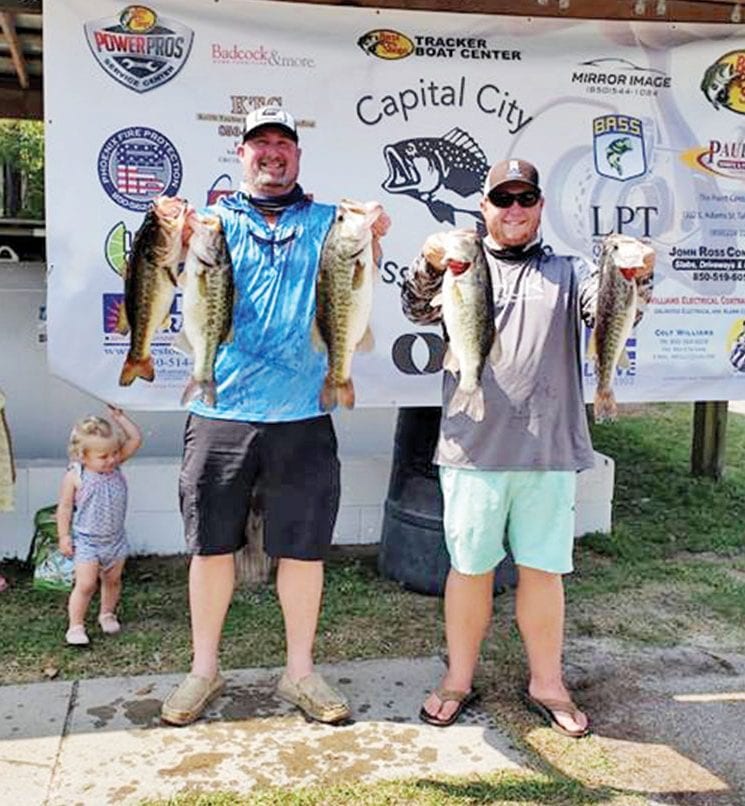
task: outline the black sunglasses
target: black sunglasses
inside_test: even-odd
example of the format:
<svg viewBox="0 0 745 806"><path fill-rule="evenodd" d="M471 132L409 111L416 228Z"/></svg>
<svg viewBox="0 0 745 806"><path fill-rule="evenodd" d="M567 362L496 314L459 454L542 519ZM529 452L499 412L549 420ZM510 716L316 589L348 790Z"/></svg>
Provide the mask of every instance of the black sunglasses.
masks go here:
<svg viewBox="0 0 745 806"><path fill-rule="evenodd" d="M533 190L529 190L518 193L500 192L493 192L488 195L490 202L499 208L510 208L515 201L523 208L529 208L535 206L541 197L540 192Z"/></svg>

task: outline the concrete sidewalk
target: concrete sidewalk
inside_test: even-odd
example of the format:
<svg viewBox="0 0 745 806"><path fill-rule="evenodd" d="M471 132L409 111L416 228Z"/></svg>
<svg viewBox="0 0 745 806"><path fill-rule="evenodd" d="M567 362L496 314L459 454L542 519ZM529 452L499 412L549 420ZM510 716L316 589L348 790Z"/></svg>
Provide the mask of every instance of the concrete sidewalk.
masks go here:
<svg viewBox="0 0 745 806"><path fill-rule="evenodd" d="M277 699L272 692L280 671L265 669L226 672L227 689L200 721L182 729L159 724L159 710L163 699L182 676L174 674L45 683L0 687L0 775L3 803L27 806L68 806L72 804L133 804L145 798L167 798L180 792L230 790L245 793L260 785L296 787L316 784L450 774L484 773L520 766L522 758L488 716L470 709L461 722L445 731L419 722L417 714L425 694L440 677L444 667L439 658L350 662L318 668L347 694L354 710L350 724L334 727L306 721L299 711Z"/></svg>
<svg viewBox="0 0 745 806"><path fill-rule="evenodd" d="M447 731L420 723L417 714L426 692L439 680L445 667L439 657L348 662L318 668L348 695L354 714L349 724L335 727L306 721L299 711L273 696L278 669L254 669L226 672L227 690L197 723L182 729L159 724L161 701L182 676L175 674L0 686L0 803L15 806L127 805L184 793L230 791L248 795L256 787L276 786L287 788L404 778L425 779L446 775L478 776L503 770L536 771L535 762L518 752L487 714L476 705ZM574 639L567 644L569 682L593 721L594 737L579 743L558 737L520 706L510 691L496 701L528 746L542 758L542 766L592 788L627 794L634 805L684 804L688 806L742 806L745 802L745 656L698 646L644 647L609 639Z"/></svg>

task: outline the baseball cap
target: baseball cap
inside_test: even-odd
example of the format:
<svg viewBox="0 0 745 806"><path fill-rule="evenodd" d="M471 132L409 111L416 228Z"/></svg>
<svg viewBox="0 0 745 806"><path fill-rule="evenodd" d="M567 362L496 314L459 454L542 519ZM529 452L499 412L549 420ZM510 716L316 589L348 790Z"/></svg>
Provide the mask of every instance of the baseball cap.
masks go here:
<svg viewBox="0 0 745 806"><path fill-rule="evenodd" d="M534 165L524 160L518 159L507 159L494 164L489 171L484 184L483 195L487 196L493 191L502 185L511 182L520 182L531 186L540 192L539 177L538 171Z"/></svg>
<svg viewBox="0 0 745 806"><path fill-rule="evenodd" d="M286 111L280 107L276 106L266 106L251 111L246 117L243 134L243 141L250 137L260 128L266 126L274 126L283 129L296 143L298 140L295 119Z"/></svg>

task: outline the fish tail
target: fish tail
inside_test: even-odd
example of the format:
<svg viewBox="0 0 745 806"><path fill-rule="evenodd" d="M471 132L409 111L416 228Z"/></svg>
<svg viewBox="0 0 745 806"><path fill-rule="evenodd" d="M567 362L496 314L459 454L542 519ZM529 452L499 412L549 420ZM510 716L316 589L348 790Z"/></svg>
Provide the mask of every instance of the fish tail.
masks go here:
<svg viewBox="0 0 745 806"><path fill-rule="evenodd" d="M593 409L595 422L616 421L618 412L616 400L612 389L600 389L596 390Z"/></svg>
<svg viewBox="0 0 745 806"><path fill-rule="evenodd" d="M216 405L216 387L213 379L208 381L202 382L202 401L207 405L214 408Z"/></svg>
<svg viewBox="0 0 745 806"><path fill-rule="evenodd" d="M154 381L155 373L151 355L143 359L135 359L128 353L121 371L119 381L119 386L128 386L132 384L135 379L139 377L146 381L150 382Z"/></svg>
<svg viewBox="0 0 745 806"><path fill-rule="evenodd" d="M320 393L319 401L321 409L324 411L330 411L336 407L337 403L337 388L331 377L327 375Z"/></svg>
<svg viewBox="0 0 745 806"><path fill-rule="evenodd" d="M355 393L352 379L350 378L340 384L336 383L331 375L327 375L320 393L320 405L323 411L330 411L338 404L350 409L354 407L355 403Z"/></svg>
<svg viewBox="0 0 745 806"><path fill-rule="evenodd" d="M214 408L216 404L216 389L214 381L210 380L202 381L198 381L192 376L189 380L185 388L180 401L183 407L193 400L199 399L207 405Z"/></svg>
<svg viewBox="0 0 745 806"><path fill-rule="evenodd" d="M354 408L355 402L355 392L352 379L348 378L342 385L337 388L337 397L339 404L349 409Z"/></svg>
<svg viewBox="0 0 745 806"><path fill-rule="evenodd" d="M465 391L458 386L455 391L448 407L447 416L451 417L458 413L462 412L471 419L476 422L480 422L484 419L485 409L483 389L481 385L477 385L473 390Z"/></svg>

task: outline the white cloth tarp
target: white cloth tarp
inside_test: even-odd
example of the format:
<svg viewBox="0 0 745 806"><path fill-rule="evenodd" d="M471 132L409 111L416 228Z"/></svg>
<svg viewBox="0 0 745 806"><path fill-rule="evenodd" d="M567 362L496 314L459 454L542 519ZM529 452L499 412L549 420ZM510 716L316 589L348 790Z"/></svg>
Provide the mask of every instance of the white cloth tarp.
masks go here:
<svg viewBox="0 0 745 806"><path fill-rule="evenodd" d="M179 297L154 344L157 380L121 389L117 381L129 337L119 332L123 284L118 273L151 198L160 193L181 195L198 207L241 182L236 152L244 113L269 101L288 109L300 123L301 185L318 200L333 203L344 197L381 200L392 220L373 304L374 352L356 355L353 366L358 405L377 406L438 404L442 350L439 329L413 327L400 312L399 279L429 233L455 226L474 226L486 166L499 159L519 156L537 163L547 198L542 235L555 251L597 256L602 235L614 230L649 239L657 251L654 298L628 344L632 364L615 378L618 399L625 401L745 398L745 336L745 250L745 37L740 26L586 21L330 7L280 2L164 0L153 6L127 6L107 0L55 0L44 7L49 289L49 359L52 372L95 395L129 408L177 409L190 362L170 346L180 324ZM592 368L584 368L588 400L594 389Z"/></svg>

